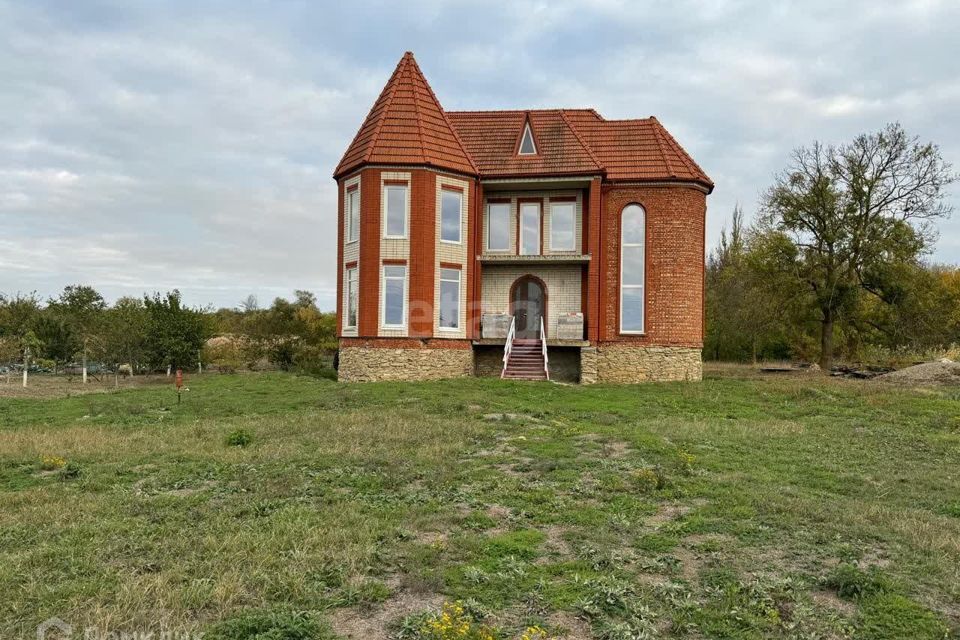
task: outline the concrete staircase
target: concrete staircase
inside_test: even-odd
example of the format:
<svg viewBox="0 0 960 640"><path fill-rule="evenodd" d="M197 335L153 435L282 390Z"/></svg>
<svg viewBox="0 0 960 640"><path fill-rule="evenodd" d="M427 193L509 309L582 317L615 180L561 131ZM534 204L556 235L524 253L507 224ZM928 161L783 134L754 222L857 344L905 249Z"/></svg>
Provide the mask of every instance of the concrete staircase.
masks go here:
<svg viewBox="0 0 960 640"><path fill-rule="evenodd" d="M507 379L534 380L547 380L548 378L545 368L541 339L514 339L513 344L503 371L502 378Z"/></svg>

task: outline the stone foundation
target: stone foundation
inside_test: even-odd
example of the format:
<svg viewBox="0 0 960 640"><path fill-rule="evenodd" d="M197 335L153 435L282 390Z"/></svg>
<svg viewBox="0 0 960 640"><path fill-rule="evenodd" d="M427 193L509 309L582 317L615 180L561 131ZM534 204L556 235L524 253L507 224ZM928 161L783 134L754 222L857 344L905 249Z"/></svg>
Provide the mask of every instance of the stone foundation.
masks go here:
<svg viewBox="0 0 960 640"><path fill-rule="evenodd" d="M353 347L341 347L339 354L338 380L348 382L389 381L387 380L410 381L443 379L472 376L474 370L473 351L468 348L393 348L357 346Z"/></svg>
<svg viewBox="0 0 960 640"><path fill-rule="evenodd" d="M605 344L596 348L596 381L604 383L628 383L666 381L698 381L702 379L702 357L700 349L681 347L669 347L622 345ZM581 375L582 382L587 383L587 376Z"/></svg>

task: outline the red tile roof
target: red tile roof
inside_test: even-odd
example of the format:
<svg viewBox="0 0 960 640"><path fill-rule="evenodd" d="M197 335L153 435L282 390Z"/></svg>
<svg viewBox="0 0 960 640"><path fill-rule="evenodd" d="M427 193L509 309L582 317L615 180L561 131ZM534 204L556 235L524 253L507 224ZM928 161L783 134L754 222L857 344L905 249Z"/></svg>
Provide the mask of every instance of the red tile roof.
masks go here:
<svg viewBox="0 0 960 640"><path fill-rule="evenodd" d="M375 164L428 165L476 175L477 169L449 122L435 95L420 70L411 52L407 52L402 58L337 167L334 176L338 177L366 163Z"/></svg>
<svg viewBox="0 0 960 640"><path fill-rule="evenodd" d="M444 112L410 52L406 52L336 169L334 177L338 177L364 164L427 165L482 177L588 175L604 174L608 180L631 181L687 181L699 183L712 190L713 182L654 117L634 120L606 120L593 109L571 109ZM528 121L535 140L537 154L528 156L518 154L520 139Z"/></svg>
<svg viewBox="0 0 960 640"><path fill-rule="evenodd" d="M601 172L601 167L592 153L566 121L562 111L529 111L447 112L448 117L483 175L548 175L596 174ZM517 155L519 143L528 117L537 151L535 155Z"/></svg>

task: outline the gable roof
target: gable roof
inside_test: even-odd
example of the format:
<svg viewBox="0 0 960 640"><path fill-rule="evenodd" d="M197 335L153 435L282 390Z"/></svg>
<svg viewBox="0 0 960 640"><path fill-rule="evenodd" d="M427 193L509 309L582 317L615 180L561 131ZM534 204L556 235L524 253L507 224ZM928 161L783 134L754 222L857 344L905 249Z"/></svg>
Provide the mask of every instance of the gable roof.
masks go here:
<svg viewBox="0 0 960 640"><path fill-rule="evenodd" d="M423 75L411 52L406 51L335 170L335 179L365 164L404 165L425 165L483 177L504 177L598 175L617 181L682 181L699 183L712 192L714 184L655 117L632 120L606 120L593 109L566 109L445 112ZM536 149L536 154L518 155L521 137L529 122Z"/></svg>
<svg viewBox="0 0 960 640"><path fill-rule="evenodd" d="M448 117L477 165L483 176L576 175L601 173L602 169L588 148L583 143L559 110L544 111L504 111L448 112ZM520 139L529 119L537 153L529 155L518 155Z"/></svg>
<svg viewBox="0 0 960 640"><path fill-rule="evenodd" d="M451 126L440 104L419 68L411 52L406 51L335 170L334 177L338 177L363 164L395 164L428 165L474 175L478 174L477 168Z"/></svg>

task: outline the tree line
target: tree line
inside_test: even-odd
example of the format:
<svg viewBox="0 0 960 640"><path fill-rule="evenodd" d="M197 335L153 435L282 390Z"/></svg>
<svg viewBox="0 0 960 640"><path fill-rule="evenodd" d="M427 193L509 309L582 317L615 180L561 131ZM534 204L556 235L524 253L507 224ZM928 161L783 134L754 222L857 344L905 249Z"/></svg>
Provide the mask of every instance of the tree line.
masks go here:
<svg viewBox="0 0 960 640"><path fill-rule="evenodd" d="M891 124L879 132L861 135L845 145L829 146L818 143L794 151L790 164L761 198L757 217L748 225L739 206L734 213L731 227L722 231L720 243L708 256L706 284L707 326L705 356L719 360L795 359L818 362L822 369L831 369L837 356L850 361L913 357L960 344L960 268L930 263L928 257L937 238L935 222L950 215L951 209L945 200L945 188L957 179L936 145L909 136L899 124Z"/></svg>
<svg viewBox="0 0 960 640"><path fill-rule="evenodd" d="M296 290L293 302L278 297L269 308L259 309L253 295L243 301L238 309L193 308L184 304L179 291L120 298L111 305L90 285L70 285L57 296L43 300L35 294L0 295L0 365L14 364L27 368L48 368L55 373L75 364L86 370L90 363L112 371L129 367L129 373L198 368L203 364L222 364L225 369L268 363L283 369L319 370L329 366L331 352L336 349L335 314L319 312L313 293ZM208 342L213 336L222 336L218 344L211 346Z"/></svg>

